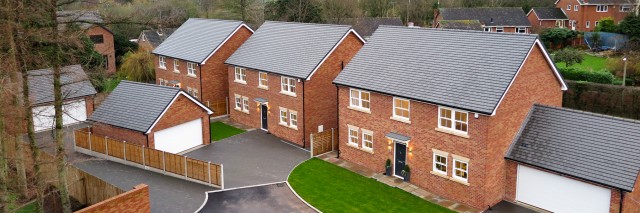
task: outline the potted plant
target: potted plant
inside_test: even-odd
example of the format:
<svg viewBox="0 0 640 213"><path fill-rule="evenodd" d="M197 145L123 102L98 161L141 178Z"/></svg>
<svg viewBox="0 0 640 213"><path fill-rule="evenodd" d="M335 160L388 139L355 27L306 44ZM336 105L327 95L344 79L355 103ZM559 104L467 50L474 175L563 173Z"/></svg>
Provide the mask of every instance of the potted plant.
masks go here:
<svg viewBox="0 0 640 213"><path fill-rule="evenodd" d="M409 180L410 182L410 169L409 165L405 165L404 169L402 170L402 174L404 178L404 181L408 182Z"/></svg>
<svg viewBox="0 0 640 213"><path fill-rule="evenodd" d="M389 159L386 160L385 168L385 172L387 173L384 173L388 176L391 176L392 170L391 160Z"/></svg>

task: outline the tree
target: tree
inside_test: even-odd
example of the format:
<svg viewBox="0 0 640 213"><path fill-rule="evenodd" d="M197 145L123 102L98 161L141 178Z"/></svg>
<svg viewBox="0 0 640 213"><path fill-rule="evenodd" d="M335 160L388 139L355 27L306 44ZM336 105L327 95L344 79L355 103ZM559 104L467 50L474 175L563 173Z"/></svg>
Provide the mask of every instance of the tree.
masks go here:
<svg viewBox="0 0 640 213"><path fill-rule="evenodd" d="M597 26L595 27L595 31L598 32L607 32L616 33L619 31L617 26L614 21L613 18L609 17L605 17L605 18L600 19Z"/></svg>
<svg viewBox="0 0 640 213"><path fill-rule="evenodd" d="M322 10L325 20L331 20L335 23L342 23L345 18L351 18L360 17L361 12L360 12L356 1L331 0L325 0L322 4Z"/></svg>
<svg viewBox="0 0 640 213"><path fill-rule="evenodd" d="M591 37L592 45L592 50L594 50L594 51L599 49L601 42L601 36L599 32L594 32Z"/></svg>
<svg viewBox="0 0 640 213"><path fill-rule="evenodd" d="M277 0L268 3L265 7L265 18L269 20L286 21L294 22L315 23L320 23L323 21L321 11L321 7L316 1L312 0Z"/></svg>
<svg viewBox="0 0 640 213"><path fill-rule="evenodd" d="M630 39L640 39L640 16L636 15L628 15L620 24L619 26L620 32L630 37Z"/></svg>
<svg viewBox="0 0 640 213"><path fill-rule="evenodd" d="M563 45L567 43L571 40L576 38L579 34L577 31L573 31L569 29L565 28L549 28L544 30L543 30L540 35L540 39L547 45L552 45L551 48L561 45Z"/></svg>
<svg viewBox="0 0 640 213"><path fill-rule="evenodd" d="M386 17L395 16L396 14L394 13L395 1L389 0L362 0L361 2L360 0L361 6L365 12L365 15L371 17Z"/></svg>
<svg viewBox="0 0 640 213"><path fill-rule="evenodd" d="M557 51L556 52L553 58L555 62L565 62L566 66L564 67L569 67L576 63L581 63L583 60L583 54L579 51L575 49L571 48L564 48L564 49Z"/></svg>
<svg viewBox="0 0 640 213"><path fill-rule="evenodd" d="M125 75L127 79L140 82L149 82L155 80L155 72L153 64L154 60L153 56L149 53L145 51L139 51L134 53L128 52L124 57L122 66L120 68L120 72Z"/></svg>
<svg viewBox="0 0 640 213"><path fill-rule="evenodd" d="M137 51L138 47L137 43L132 42L123 35L121 34L114 34L114 45L115 49L116 65L117 67L121 65L123 59L121 58L126 54L130 52L134 52ZM95 52L95 50L91 48L91 51Z"/></svg>

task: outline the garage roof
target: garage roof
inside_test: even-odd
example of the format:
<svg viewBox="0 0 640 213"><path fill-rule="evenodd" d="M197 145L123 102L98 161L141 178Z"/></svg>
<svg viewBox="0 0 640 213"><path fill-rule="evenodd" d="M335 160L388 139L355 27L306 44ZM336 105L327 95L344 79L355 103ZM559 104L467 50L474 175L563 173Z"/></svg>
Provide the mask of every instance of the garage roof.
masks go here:
<svg viewBox="0 0 640 213"><path fill-rule="evenodd" d="M204 109L210 114L214 113L198 101L178 88L123 80L95 111L88 120L94 121L141 132L148 133L159 119L179 95L183 95L193 101Z"/></svg>
<svg viewBox="0 0 640 213"><path fill-rule="evenodd" d="M72 65L70 66L62 67L61 71L62 95L63 99L67 100L87 96L94 95L97 93L83 69L80 65ZM50 67L46 69L34 70L28 72L28 80L30 96L32 101L35 105L47 103L54 101L53 82L53 71Z"/></svg>
<svg viewBox="0 0 640 213"><path fill-rule="evenodd" d="M640 121L626 119L580 111L539 105L535 105L529 113L528 117L507 154L506 158L519 162L589 181L632 192L640 167L640 145L637 140L640 136Z"/></svg>

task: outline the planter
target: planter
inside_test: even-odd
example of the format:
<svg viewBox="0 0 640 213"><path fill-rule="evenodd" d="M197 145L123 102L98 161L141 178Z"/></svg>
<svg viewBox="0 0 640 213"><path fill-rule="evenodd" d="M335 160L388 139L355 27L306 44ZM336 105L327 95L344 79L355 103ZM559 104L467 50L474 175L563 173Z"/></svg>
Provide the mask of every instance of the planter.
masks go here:
<svg viewBox="0 0 640 213"><path fill-rule="evenodd" d="M403 177L404 177L404 181L407 182L411 181L410 180L410 172L404 172Z"/></svg>
<svg viewBox="0 0 640 213"><path fill-rule="evenodd" d="M392 174L392 167L386 167L385 174L387 176L391 176Z"/></svg>

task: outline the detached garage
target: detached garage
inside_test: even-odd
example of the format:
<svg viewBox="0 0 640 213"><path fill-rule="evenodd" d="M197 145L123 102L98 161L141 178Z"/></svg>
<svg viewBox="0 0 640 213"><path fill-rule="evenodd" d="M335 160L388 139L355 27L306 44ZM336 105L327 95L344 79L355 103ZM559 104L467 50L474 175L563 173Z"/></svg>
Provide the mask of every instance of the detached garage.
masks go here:
<svg viewBox="0 0 640 213"><path fill-rule="evenodd" d="M197 146L210 143L210 135L209 116L214 112L179 88L127 81L122 81L88 120L95 122L90 130L95 134L105 135L111 138L160 150L171 153L179 153Z"/></svg>
<svg viewBox="0 0 640 213"><path fill-rule="evenodd" d="M61 77L63 104L63 123L65 126L84 122L93 110L93 98L97 92L91 83L88 77L80 65L72 65L61 68ZM40 70L33 70L28 72L28 81L31 100L32 104L34 105L32 109L34 128L36 132L49 130L55 128L54 110L53 73L53 69L42 69Z"/></svg>
<svg viewBox="0 0 640 213"><path fill-rule="evenodd" d="M636 182L640 168L640 121L630 120L567 109L537 105L534 106L507 155L509 169L507 174L508 186L516 188L507 190L516 193L510 195L515 202L535 207L543 210L560 213L569 212L594 213L623 212L640 212L640 190Z"/></svg>

